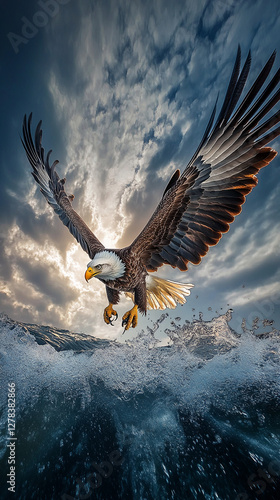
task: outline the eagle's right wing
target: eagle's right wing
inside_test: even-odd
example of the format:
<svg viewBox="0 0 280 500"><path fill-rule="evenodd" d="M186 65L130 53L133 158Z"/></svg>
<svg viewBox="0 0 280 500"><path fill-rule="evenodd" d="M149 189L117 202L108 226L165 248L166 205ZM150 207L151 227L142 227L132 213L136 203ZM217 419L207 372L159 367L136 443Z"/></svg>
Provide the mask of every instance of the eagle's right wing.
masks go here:
<svg viewBox="0 0 280 500"><path fill-rule="evenodd" d="M280 111L275 112L265 122L261 122L280 100L280 88L272 95L280 80L280 68L261 94L257 97L269 74L275 58L274 52L237 109L237 105L249 72L251 58L250 53L240 73L240 49L239 47L232 75L221 111L215 124L213 126L216 105L199 147L183 173L176 171L170 181L158 206L146 226L130 246L131 253L145 264L148 271L154 271L165 263L184 271L189 263L198 264L211 246L217 244L223 233L227 232L236 215L240 212L246 196L257 183L256 175L261 168L269 164L277 153L271 147L264 147L280 134L280 127L274 128L280 121Z"/></svg>
<svg viewBox="0 0 280 500"><path fill-rule="evenodd" d="M60 179L54 168L58 162L57 159L50 167L49 160L51 151L47 153L46 162L44 159L44 150L41 144L42 136L41 121L38 123L35 134L35 146L32 138L31 129L31 124L32 114L29 115L28 122L25 114L23 124L23 140L21 139L28 159L33 169L32 174L39 186L42 193L59 217L63 223L80 244L84 251L88 253L91 260L97 252L101 251L105 248L88 227L81 217L76 213L71 204L72 197L67 195L64 189L65 179Z"/></svg>

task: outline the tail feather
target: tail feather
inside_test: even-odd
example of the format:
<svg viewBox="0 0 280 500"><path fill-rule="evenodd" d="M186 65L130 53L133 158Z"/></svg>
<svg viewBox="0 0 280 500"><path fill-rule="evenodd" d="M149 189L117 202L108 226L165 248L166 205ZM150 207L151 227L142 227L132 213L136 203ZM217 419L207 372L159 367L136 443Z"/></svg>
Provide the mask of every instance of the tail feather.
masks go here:
<svg viewBox="0 0 280 500"><path fill-rule="evenodd" d="M191 284L186 284L178 283L173 281L167 280L154 276L148 275L146 280L147 290L147 310L156 309L163 310L167 308L171 308L172 309L176 308L177 304L184 304L186 301L186 297L190 295L190 289L194 286ZM134 299L133 294L127 292L126 295L133 299Z"/></svg>

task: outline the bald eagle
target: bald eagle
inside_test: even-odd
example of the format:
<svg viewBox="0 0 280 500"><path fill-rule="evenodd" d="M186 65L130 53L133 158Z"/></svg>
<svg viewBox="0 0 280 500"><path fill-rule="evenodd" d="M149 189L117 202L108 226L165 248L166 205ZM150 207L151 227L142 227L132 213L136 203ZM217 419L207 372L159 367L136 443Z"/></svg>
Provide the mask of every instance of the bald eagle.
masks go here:
<svg viewBox="0 0 280 500"><path fill-rule="evenodd" d="M85 275L86 280L96 277L105 284L109 304L104 311L104 320L108 325L118 318L114 306L119 302L120 292L124 292L134 300L134 306L121 318L126 330L137 325L138 309L145 314L147 309L173 308L184 303L193 285L164 280L151 274L164 264L186 271L189 262L198 265L210 247L217 244L223 233L227 232L236 215L240 213L246 196L257 183L256 175L261 168L269 164L277 153L266 145L280 134L280 127L274 127L280 120L280 111L269 116L265 121L260 122L280 100L280 88L273 93L280 80L280 69L260 93L268 77L276 56L274 52L241 102L240 98L250 69L251 59L250 51L241 71L241 51L239 46L236 59L223 104L214 124L217 100L199 146L183 172L176 170L172 176L155 211L146 225L130 246L120 249L106 249L72 207L73 195L67 195L64 186L66 178L60 179L55 169L58 160L50 166L49 159L51 151L44 158L44 150L41 144L42 139L41 120L36 129L34 143L31 132L31 113L28 120L24 117L22 142L28 159L33 169L32 174L48 202L90 258Z"/></svg>

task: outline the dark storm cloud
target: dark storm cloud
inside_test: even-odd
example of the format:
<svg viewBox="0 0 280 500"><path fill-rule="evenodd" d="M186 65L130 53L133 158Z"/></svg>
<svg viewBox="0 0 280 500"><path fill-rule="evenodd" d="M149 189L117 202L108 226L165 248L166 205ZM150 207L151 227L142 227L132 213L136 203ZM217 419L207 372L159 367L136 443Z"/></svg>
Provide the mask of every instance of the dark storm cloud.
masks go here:
<svg viewBox="0 0 280 500"><path fill-rule="evenodd" d="M29 261L26 259L16 258L16 264L21 271L25 279L28 283L33 284L35 290L51 299L54 304L60 306L64 306L72 300L77 299L78 295L76 291L72 290L66 275L62 278L57 275L57 269L49 264L47 266L42 262L32 262L32 254Z"/></svg>
<svg viewBox="0 0 280 500"><path fill-rule="evenodd" d="M45 274L40 274L40 264L26 255L26 247L38 244L38 252L44 252L46 244L58 259L72 258L71 265L79 279L83 272L76 262L87 262L87 256L82 251L69 258L75 240L52 213L38 189L35 193L19 138L23 114L34 110L33 127L43 117L43 141L45 148L54 150L53 156L62 162L57 168L60 176L67 177L66 190L75 195L73 206L98 235L120 235L120 243L129 243L143 227L160 199L170 176L176 168L184 168L199 143L218 93L220 107L232 68L238 43L242 46L243 61L251 45L253 58L251 83L275 47L279 48L279 6L263 0L243 2L215 0L194 2L161 0L157 2L94 1L84 0L70 2L15 55L7 40L1 72L5 68L2 111L5 121L1 127L2 142L0 156L1 179L0 192L2 263L2 279L6 286L1 307L12 315L13 309L27 322L35 318L34 310L40 311L45 322L62 322L62 309L78 325L86 326L94 305L105 302L98 287L95 295L82 287L71 276L63 284L55 279L56 266L51 266ZM276 200L279 187L279 159L260 175L259 191L249 196L246 214L237 229L224 236L218 247L212 249L199 267L191 266L187 279L178 272L176 278L195 281L204 300L209 296L220 301L237 289L243 278L248 289L258 286L258 277L263 284L274 289L273 268L277 274L277 255L272 255L273 239L271 228L278 221L274 203L268 205L269 198ZM32 17L38 8L37 2L24 3L13 1L5 6L2 19L3 31L21 32L21 16ZM11 279L16 259L30 293L24 305L24 295ZM7 240L19 230L18 255L8 255ZM255 270L249 264L249 251L254 247L263 249ZM229 246L241 255L240 267ZM251 226L238 233L247 220L251 220ZM267 234L267 249L263 248L262 239ZM162 269L170 279L176 275ZM78 303L72 315L70 304ZM56 302L58 309L47 309ZM258 213L261 206L264 212L263 217ZM263 233L256 231L259 225Z"/></svg>
<svg viewBox="0 0 280 500"><path fill-rule="evenodd" d="M36 193L33 198L34 201L41 209L46 211L45 213L38 215L30 205L19 198L15 196L6 197L9 201L9 211L7 214L7 207L3 210L6 220L6 234L7 234L15 222L19 226L22 232L39 244L43 244L47 241L51 242L55 242L56 246L62 251L66 251L67 247L73 241L69 232L63 228L58 233L57 226L57 222L56 218L54 219L51 209L42 198L41 193Z"/></svg>
<svg viewBox="0 0 280 500"><path fill-rule="evenodd" d="M101 113L101 114L105 114L107 111L107 107L104 105L103 105L101 101L98 101L98 103L96 109L96 116Z"/></svg>
<svg viewBox="0 0 280 500"><path fill-rule="evenodd" d="M0 237L0 256L1 254L0 267L1 279L5 281L4 282L9 280L12 276L12 270L9 258L7 257L5 253L5 248L6 232L5 230L5 235L3 231L3 233ZM2 227L2 232L3 230L3 225Z"/></svg>
<svg viewBox="0 0 280 500"><path fill-rule="evenodd" d="M180 85L176 85L172 88L171 88L167 95L168 102L170 103L176 100L176 97L178 92L180 88Z"/></svg>
<svg viewBox="0 0 280 500"><path fill-rule="evenodd" d="M160 66L163 61L171 61L173 45L171 41L169 41L169 43L162 47L157 47L155 44L153 47L153 52L152 56L150 60L150 63L156 66Z"/></svg>
<svg viewBox="0 0 280 500"><path fill-rule="evenodd" d="M149 143L149 141L155 141L156 143L155 131L154 133L154 128L150 128L149 132L147 133L145 133L143 141L144 145Z"/></svg>
<svg viewBox="0 0 280 500"><path fill-rule="evenodd" d="M150 172L157 171L161 168L163 168L170 163L178 151L182 140L182 133L179 126L175 125L172 129L169 135L165 137L159 141L157 141L158 146L158 150L152 158L148 166L147 171Z"/></svg>
<svg viewBox="0 0 280 500"><path fill-rule="evenodd" d="M132 214L136 213L141 214L141 218L138 217L138 220L133 219L132 223L126 228L126 233L124 236L124 241L131 241L140 232L143 227L145 219L147 221L152 214L164 191L166 182L162 177L158 175L158 172L169 164L176 154L180 146L182 135L180 128L175 125L168 136L157 140L155 138L153 130L150 130L148 135L145 135L143 142L145 144L154 139L158 147L156 152L152 157L146 170L145 186L140 190L135 190L129 199L126 204L126 212ZM175 169L173 167L172 174ZM121 245L123 240L120 241Z"/></svg>

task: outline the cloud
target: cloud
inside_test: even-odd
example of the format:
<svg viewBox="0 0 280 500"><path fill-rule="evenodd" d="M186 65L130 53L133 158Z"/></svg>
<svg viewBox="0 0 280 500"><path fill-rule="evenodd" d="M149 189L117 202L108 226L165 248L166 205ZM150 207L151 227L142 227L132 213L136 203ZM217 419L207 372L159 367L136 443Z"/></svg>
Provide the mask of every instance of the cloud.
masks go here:
<svg viewBox="0 0 280 500"><path fill-rule="evenodd" d="M241 2L215 0L194 2L177 1L175 6L167 0L126 2L122 1L86 2L71 2L45 29L45 38L38 36L37 45L31 41L18 66L18 79L25 81L16 99L35 108L34 124L43 116L43 143L46 149L52 148L61 161L57 168L60 177L67 176L66 191L75 195L73 206L107 247L128 245L144 226L158 203L170 177L176 168L184 169L200 141L219 91L221 104L232 69L238 43L242 45L243 59L251 44L253 56L251 83L268 58L278 37L280 16L271 15L272 10L264 0ZM20 144L15 148L15 125L11 120L7 128L7 140L2 149L3 193L0 198L4 239L2 243L3 308L10 313L14 311L26 319L72 327L91 333L93 323L102 335L113 335L102 323L102 310L106 304L105 288L96 281L87 288L83 281L84 271L88 258L48 206L30 177ZM242 213L216 248L211 249L198 268L190 265L188 277L168 268L160 270L162 275L184 281L193 281L203 297L223 298L236 304L247 303L248 290L256 288L258 297L274 293L273 269L279 269L277 235L279 231L276 207L279 194L278 158L260 177L257 194L251 193ZM11 111L19 126L22 103ZM28 90L27 73L30 66L32 85ZM40 274L40 268L45 265L46 274ZM242 281L246 281L246 289L240 289ZM20 281L11 279L16 272ZM125 299L120 307L128 307Z"/></svg>
<svg viewBox="0 0 280 500"><path fill-rule="evenodd" d="M241 306L245 304L253 306L257 302L268 300L272 297L277 299L277 305L279 301L279 288L279 284L280 272L278 274L274 276L274 280L271 284L271 282L267 285L252 287L248 289L242 294L236 290L231 292L227 294L227 299L233 307Z"/></svg>

